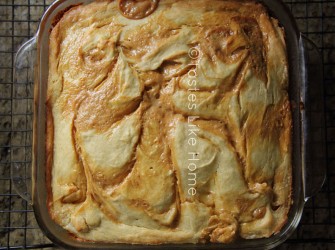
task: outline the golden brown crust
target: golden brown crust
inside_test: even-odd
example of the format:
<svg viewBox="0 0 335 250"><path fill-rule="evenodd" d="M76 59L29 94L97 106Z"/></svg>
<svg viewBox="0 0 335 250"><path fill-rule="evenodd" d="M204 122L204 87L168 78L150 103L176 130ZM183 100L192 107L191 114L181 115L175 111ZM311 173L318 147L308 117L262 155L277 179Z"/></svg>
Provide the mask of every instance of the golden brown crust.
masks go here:
<svg viewBox="0 0 335 250"><path fill-rule="evenodd" d="M52 195L51 179L52 177L51 172L53 161L53 141L54 136L53 125L53 119L51 109L52 109L49 103L50 102L47 102L46 107L46 167L46 177L47 191L48 195L47 200L48 211L50 212L51 211L52 201Z"/></svg>
<svg viewBox="0 0 335 250"><path fill-rule="evenodd" d="M139 20L122 16L117 1L99 1L75 7L64 13L52 31L50 37L49 72L47 99L47 174L49 212L55 221L81 240L104 242L117 242L150 244L214 242L229 243L241 237L248 239L268 237L280 231L286 221L291 202L291 113L287 90L288 84L287 57L283 30L262 5L253 1L161 0L156 10ZM151 9L144 0L143 10Z"/></svg>
<svg viewBox="0 0 335 250"><path fill-rule="evenodd" d="M73 7L78 6L81 4L76 4L78 5L73 5L69 6L63 10L59 11L55 17L54 18L52 22L52 27L55 27L60 20L61 20L65 13L67 13L69 10L75 8Z"/></svg>

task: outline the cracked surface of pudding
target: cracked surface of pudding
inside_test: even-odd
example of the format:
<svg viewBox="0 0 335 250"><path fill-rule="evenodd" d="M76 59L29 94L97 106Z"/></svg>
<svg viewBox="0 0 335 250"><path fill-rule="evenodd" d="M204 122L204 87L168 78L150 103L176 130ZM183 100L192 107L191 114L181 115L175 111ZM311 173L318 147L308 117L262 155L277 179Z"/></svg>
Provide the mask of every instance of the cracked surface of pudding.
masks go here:
<svg viewBox="0 0 335 250"><path fill-rule="evenodd" d="M143 244L220 242L229 243L241 238L252 239L268 237L280 231L286 221L291 202L291 116L288 92L288 67L284 31L261 4L253 1L237 1L201 0L183 1L161 0L151 13L153 1L143 7L143 16L136 8L136 18L128 18L120 13L118 1L100 1L74 7L65 12L51 32L49 51L49 74L47 92L47 135L46 148L47 156L48 208L53 220L78 238L89 241Z"/></svg>

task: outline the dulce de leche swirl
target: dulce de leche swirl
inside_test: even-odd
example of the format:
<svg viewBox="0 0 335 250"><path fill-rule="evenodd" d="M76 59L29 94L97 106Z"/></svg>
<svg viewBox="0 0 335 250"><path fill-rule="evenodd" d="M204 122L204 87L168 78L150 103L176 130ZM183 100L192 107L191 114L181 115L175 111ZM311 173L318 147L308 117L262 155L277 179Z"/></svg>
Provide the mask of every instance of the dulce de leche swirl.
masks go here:
<svg viewBox="0 0 335 250"><path fill-rule="evenodd" d="M159 0L118 0L120 12L124 16L131 19L140 19L148 16L155 11L158 6Z"/></svg>
<svg viewBox="0 0 335 250"><path fill-rule="evenodd" d="M47 95L47 155L48 203L50 215L60 225L78 238L88 241L144 244L217 242L228 243L240 238L251 239L268 237L280 231L286 221L291 202L291 117L288 93L288 72L284 31L261 4L251 1L237 1L201 0L183 1L161 0L157 6L158 1L100 1L74 7L67 11L52 30L50 37L49 72ZM120 6L129 14L120 14Z"/></svg>

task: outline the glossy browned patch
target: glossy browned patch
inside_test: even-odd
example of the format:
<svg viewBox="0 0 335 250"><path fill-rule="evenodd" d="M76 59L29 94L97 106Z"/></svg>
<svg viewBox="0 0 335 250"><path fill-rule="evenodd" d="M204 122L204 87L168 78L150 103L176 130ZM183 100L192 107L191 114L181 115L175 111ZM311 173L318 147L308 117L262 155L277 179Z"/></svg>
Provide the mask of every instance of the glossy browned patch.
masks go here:
<svg viewBox="0 0 335 250"><path fill-rule="evenodd" d="M154 12L158 6L159 0L118 0L119 7L121 14L127 18L132 19L140 19L144 18L148 16Z"/></svg>

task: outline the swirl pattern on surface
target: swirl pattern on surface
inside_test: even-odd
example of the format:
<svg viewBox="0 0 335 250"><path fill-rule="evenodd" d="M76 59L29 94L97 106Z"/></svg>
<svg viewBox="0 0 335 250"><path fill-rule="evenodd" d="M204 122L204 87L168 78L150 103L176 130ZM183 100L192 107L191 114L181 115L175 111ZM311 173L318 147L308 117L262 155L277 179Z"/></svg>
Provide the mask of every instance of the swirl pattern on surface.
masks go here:
<svg viewBox="0 0 335 250"><path fill-rule="evenodd" d="M240 237L248 239L269 237L280 230L286 222L291 200L291 117L288 93L288 73L284 33L276 20L270 17L263 5L250 1L183 1L161 0L157 10L149 16L138 20L127 19L119 13L117 1L100 1L74 7L67 11L50 33L49 72L47 99L47 161L49 172L49 212L56 222L79 238L92 241L156 244L168 243L231 242ZM190 158L195 151L197 161L190 180ZM190 182L196 193L189 193ZM189 139L191 134L196 135L192 144Z"/></svg>

